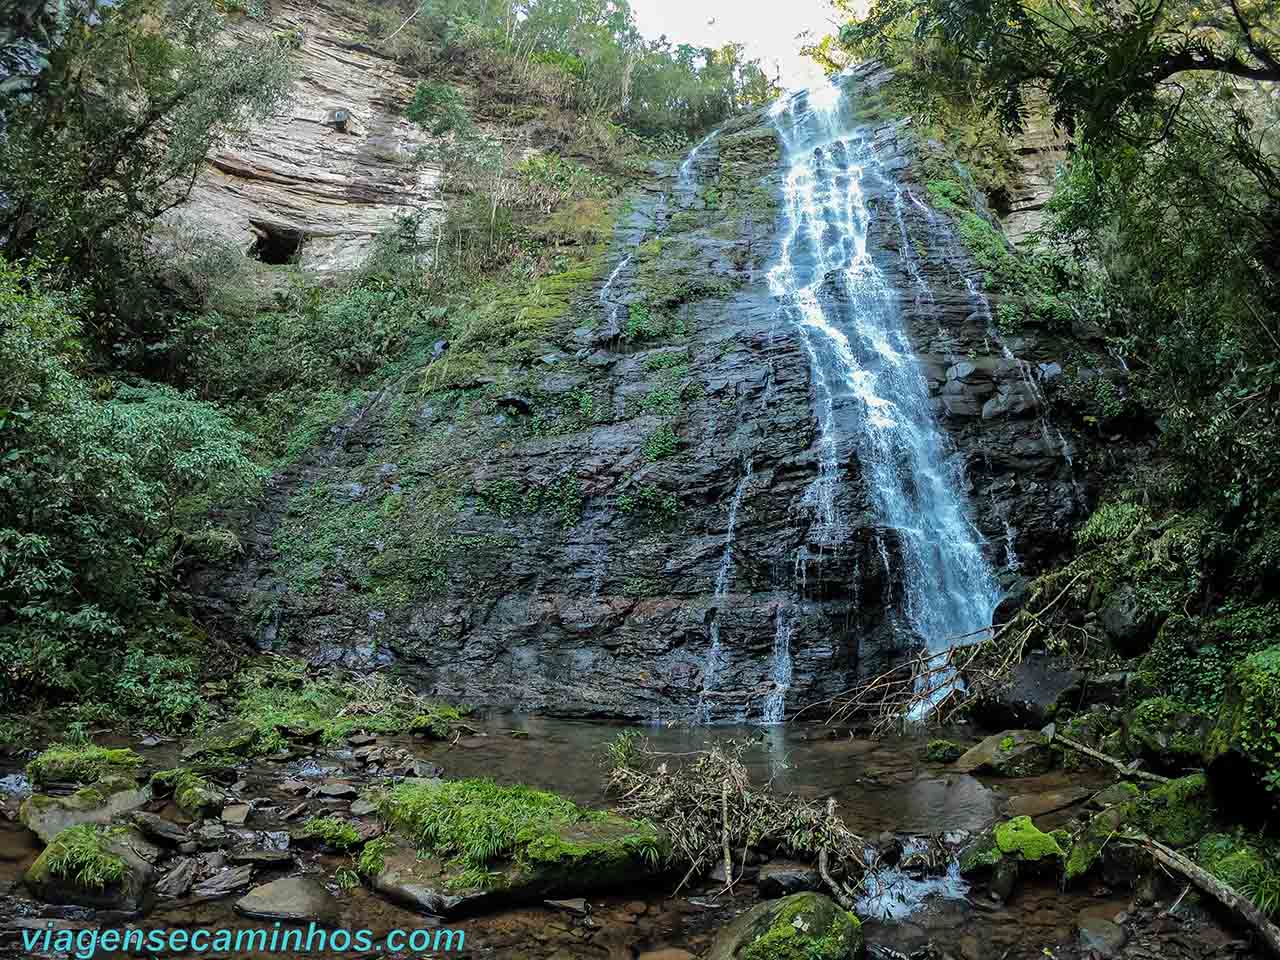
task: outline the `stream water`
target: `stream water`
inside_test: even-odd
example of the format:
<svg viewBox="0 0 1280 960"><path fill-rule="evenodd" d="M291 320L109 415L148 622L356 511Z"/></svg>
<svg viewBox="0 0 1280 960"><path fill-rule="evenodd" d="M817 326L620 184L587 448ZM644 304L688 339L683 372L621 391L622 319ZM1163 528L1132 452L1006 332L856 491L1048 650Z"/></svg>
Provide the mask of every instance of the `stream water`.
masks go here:
<svg viewBox="0 0 1280 960"><path fill-rule="evenodd" d="M841 816L872 840L888 833L904 838L953 833L953 837L979 830L1018 804L1101 779L1072 773L988 783L922 760L923 739L865 740L847 730L794 722L778 726L662 727L645 730L653 749L677 755L728 741L746 743L745 761L756 782L811 798L835 797ZM550 907L513 909L450 924L466 929L467 956L543 960L594 957L627 960L664 948L700 952L723 925L754 902L755 890L745 882L726 895L714 881L673 895L675 879L590 899L590 916L582 919ZM1037 958L1042 947L1071 943L1076 913L1101 904L1118 911L1125 905L1083 892L1067 894L1031 883L1009 905L986 904L953 875L917 876L904 872L886 875L883 889L867 889L858 908L865 916L869 942L905 952L930 944L962 960ZM453 777L480 776L554 790L592 807L611 802L604 789L603 749L622 728L609 724L498 714L474 721L475 732L449 744L406 738L381 738L378 744L405 749ZM97 925L137 923L145 927L254 927L232 909L239 894L207 902L161 901L143 918L39 904L26 895L19 876L39 852L33 834L0 816L0 956L21 956L15 926L57 922ZM253 811L244 827L228 827L232 847L278 846L308 815L345 812L350 800L314 798L303 816L284 818L299 799L281 788L290 778L313 783L351 782L359 788L366 776L349 747L303 749L286 762L258 761L239 771L231 795L252 804ZM414 929L436 922L391 903L364 888L338 890L332 876L347 860L293 844L294 863L259 873L254 883L293 873L326 881L340 902L345 924L381 933L398 928ZM0 810L14 811L21 786L18 764L0 764ZM176 764L180 743L146 748L133 744L152 770ZM1067 816L1066 812L1037 820L1050 828Z"/></svg>

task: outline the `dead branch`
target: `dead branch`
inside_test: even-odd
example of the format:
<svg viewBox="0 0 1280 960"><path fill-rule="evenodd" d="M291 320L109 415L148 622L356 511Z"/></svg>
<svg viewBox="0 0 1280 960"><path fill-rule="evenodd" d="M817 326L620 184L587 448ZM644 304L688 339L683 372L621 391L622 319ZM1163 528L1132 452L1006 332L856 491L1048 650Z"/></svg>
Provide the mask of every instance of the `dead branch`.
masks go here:
<svg viewBox="0 0 1280 960"><path fill-rule="evenodd" d="M1280 928L1270 922L1265 915L1248 899L1186 857L1143 834L1126 834L1124 839L1140 844L1160 863L1181 875L1218 901L1254 929L1265 943L1273 956L1280 958Z"/></svg>
<svg viewBox="0 0 1280 960"><path fill-rule="evenodd" d="M631 745L627 759L618 760L609 775L609 786L622 813L661 825L671 840L673 863L688 869L677 890L720 860L725 866L727 883L733 880L733 849L740 849L744 864L750 851L781 852L812 862L818 858L829 876L836 865L860 874L866 870L865 842L837 817L805 798L774 793L766 787L756 788L740 758L748 744L730 742L696 754L677 765L637 744ZM833 897L848 900L847 892L830 880Z"/></svg>
<svg viewBox="0 0 1280 960"><path fill-rule="evenodd" d="M1170 778L1138 769L1134 764L1128 764L1067 737L1056 733L1056 724L1050 724L1041 730L1041 734L1051 743L1058 743L1115 769L1126 777L1134 777L1160 783L1170 783Z"/></svg>

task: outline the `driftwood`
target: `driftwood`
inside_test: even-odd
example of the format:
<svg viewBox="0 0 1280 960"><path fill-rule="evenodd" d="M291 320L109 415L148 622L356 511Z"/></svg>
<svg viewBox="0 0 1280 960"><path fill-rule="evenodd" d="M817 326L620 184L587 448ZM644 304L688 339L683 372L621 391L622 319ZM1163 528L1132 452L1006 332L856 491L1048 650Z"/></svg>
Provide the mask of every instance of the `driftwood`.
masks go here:
<svg viewBox="0 0 1280 960"><path fill-rule="evenodd" d="M1273 956L1280 958L1280 928L1270 922L1258 907L1227 884L1206 871L1189 859L1144 834L1124 834L1122 838L1137 843L1145 849L1161 864L1176 872L1214 898L1253 928L1265 943Z"/></svg>
<svg viewBox="0 0 1280 960"><path fill-rule="evenodd" d="M1134 777L1158 783L1169 783L1170 778L1138 769L1136 766L1126 764L1119 760L1067 737L1056 733L1056 725L1050 724L1041 730L1041 734L1051 743L1056 742L1112 767L1127 777Z"/></svg>
<svg viewBox="0 0 1280 960"><path fill-rule="evenodd" d="M825 846L820 849L818 857L818 867L821 878L838 904L847 911L854 912L854 901L848 894L847 890L834 879L829 872L827 848ZM826 806L826 816L828 820L835 820L834 814L836 803L835 798L828 798Z"/></svg>

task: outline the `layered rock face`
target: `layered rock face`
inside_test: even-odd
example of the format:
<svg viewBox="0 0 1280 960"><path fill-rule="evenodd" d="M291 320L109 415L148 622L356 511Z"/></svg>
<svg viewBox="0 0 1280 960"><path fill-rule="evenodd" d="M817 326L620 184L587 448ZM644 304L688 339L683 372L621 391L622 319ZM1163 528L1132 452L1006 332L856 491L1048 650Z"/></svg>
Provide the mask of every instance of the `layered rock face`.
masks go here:
<svg viewBox="0 0 1280 960"><path fill-rule="evenodd" d="M416 81L392 59L365 43L365 24L354 7L334 1L313 3L283 0L273 4L270 25L243 17L232 21L231 34L243 37L277 34L296 45L294 61L299 72L284 112L254 129L249 136L222 145L193 186L189 201L169 215L175 230L193 229L216 236L271 263L296 263L310 271L340 271L359 266L373 239L401 213L423 212L430 216L441 208L434 186L438 171L411 163L412 156L427 138L403 115Z"/></svg>
<svg viewBox="0 0 1280 960"><path fill-rule="evenodd" d="M809 356L769 289L768 271L777 256L782 151L772 122L763 112L732 122L679 169L661 170L635 190L608 257L557 324L541 358L514 383L477 382L428 393L416 379L390 385L354 410L327 443L278 476L245 530L246 559L234 570L204 572L197 582L213 624L225 634L325 664L397 670L428 692L473 703L583 716L760 721L825 699L897 663L918 642L904 618L897 531L879 526L862 464L846 454L832 490L841 527L824 524L812 490L823 459ZM964 469L966 496L993 568L1038 564L1064 535L1083 504L1070 457L1072 438L1043 416L1042 398L1068 345L1031 334L1003 343L993 333L989 307L945 219L924 205L905 126L886 121L871 130L879 161L892 176L869 186L868 251L900 294L904 327L926 370L937 418ZM303 540L324 575L300 586L296 561ZM359 551L343 532L374 529ZM849 82L873 85L883 79L868 71Z"/></svg>

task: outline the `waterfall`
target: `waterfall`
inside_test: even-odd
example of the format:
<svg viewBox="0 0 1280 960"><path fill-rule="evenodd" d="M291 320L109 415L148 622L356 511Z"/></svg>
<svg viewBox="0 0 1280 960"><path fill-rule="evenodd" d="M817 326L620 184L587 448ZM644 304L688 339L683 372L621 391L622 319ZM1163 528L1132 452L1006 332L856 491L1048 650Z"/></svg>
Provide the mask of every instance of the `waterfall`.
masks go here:
<svg viewBox="0 0 1280 960"><path fill-rule="evenodd" d="M776 618L775 635L771 659L770 680L773 686L765 700L762 715L762 724L771 725L783 722L785 718L785 698L792 680L792 662L790 648L793 622L791 610L779 603Z"/></svg>
<svg viewBox="0 0 1280 960"><path fill-rule="evenodd" d="M745 463L744 472L735 489L729 508L726 533L714 588L712 618L709 629L709 647L702 673L702 689L697 708L697 720L703 724L712 722L713 713L709 697L714 691L724 664L724 656L720 636L720 610L722 601L728 590L732 568L733 548L737 522L737 515L747 487L752 477L752 463L749 457Z"/></svg>
<svg viewBox="0 0 1280 960"><path fill-rule="evenodd" d="M767 278L784 318L794 326L811 361L818 429L819 471L810 495L819 532L840 531L847 522L838 516L835 497L845 460L853 453L867 487L878 526L890 532L904 588L904 619L931 652L944 653L957 639L989 627L999 591L961 494L963 479L959 462L933 417L926 380L905 331L897 295L867 250L868 230L874 216L869 190L892 198L896 186L876 158L866 132L847 120L848 97L835 84L780 101L770 113L785 147L781 247ZM955 679L945 675L927 692L932 703L954 688Z"/></svg>

